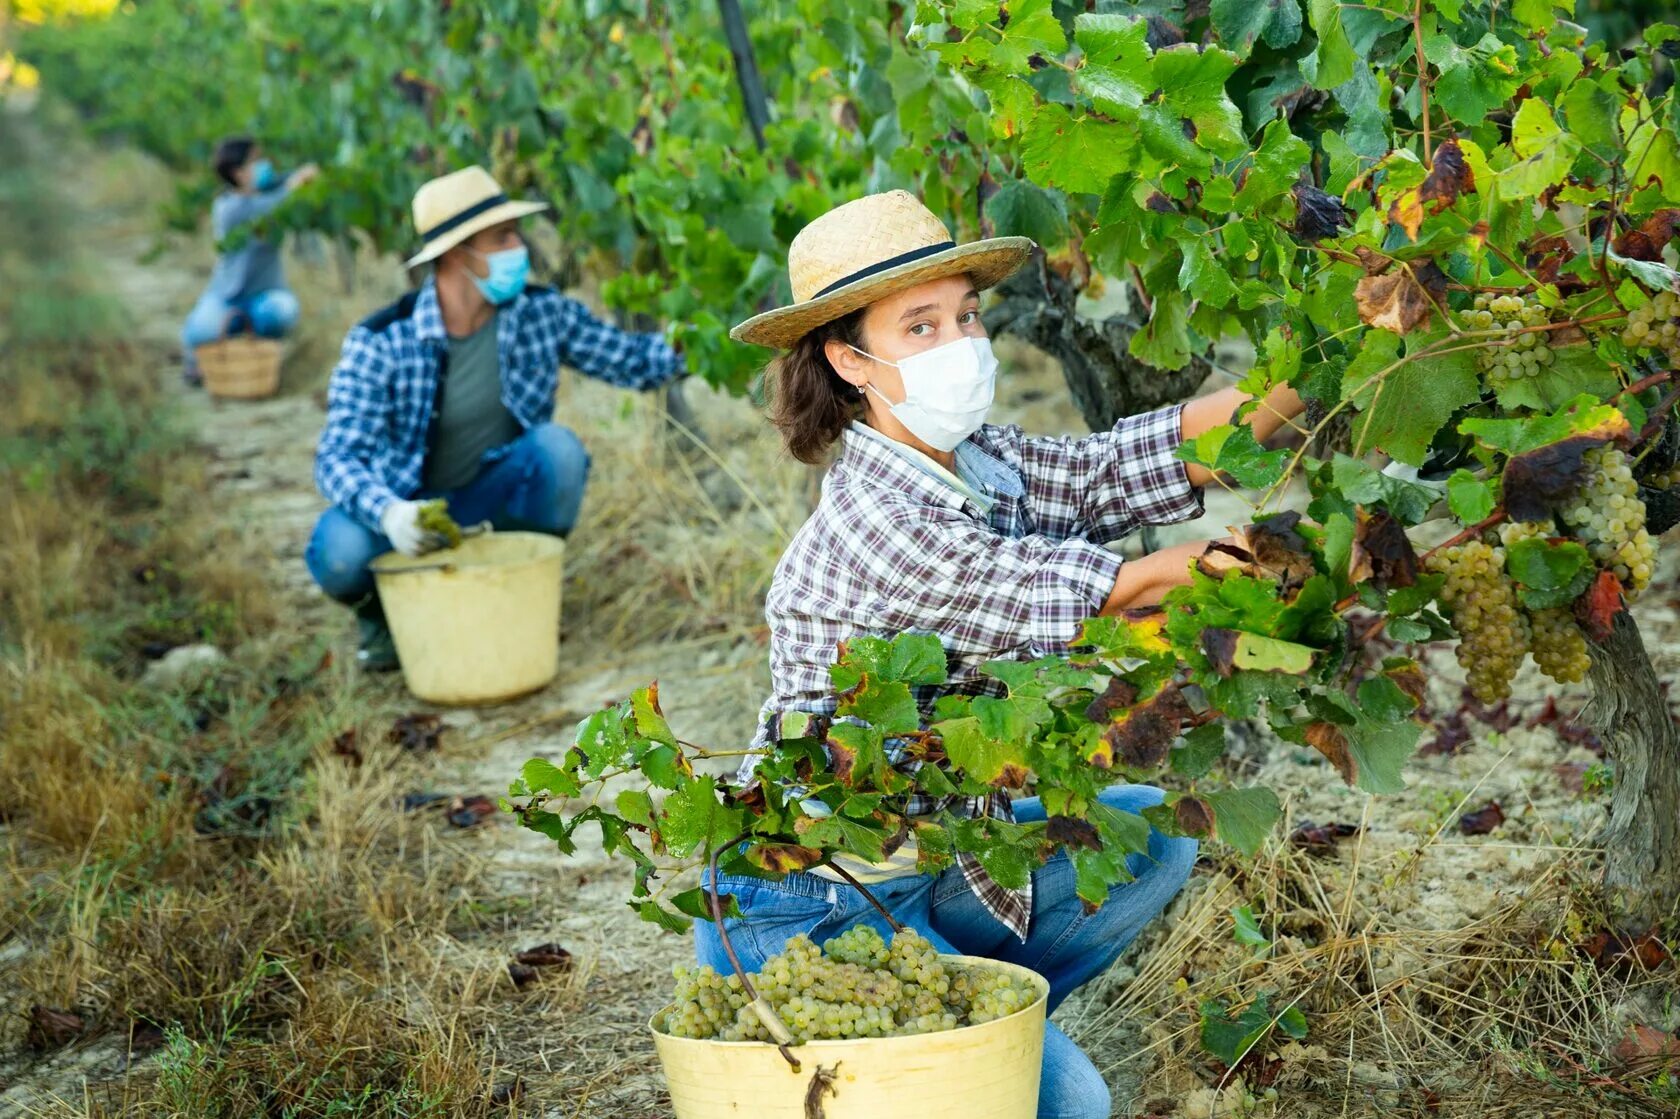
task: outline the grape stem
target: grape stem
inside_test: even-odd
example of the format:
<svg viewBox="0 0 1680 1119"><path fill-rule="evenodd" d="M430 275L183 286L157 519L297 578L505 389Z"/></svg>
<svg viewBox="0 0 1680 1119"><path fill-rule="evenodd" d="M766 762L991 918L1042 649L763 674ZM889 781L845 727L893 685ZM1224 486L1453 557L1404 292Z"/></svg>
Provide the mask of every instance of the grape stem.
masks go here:
<svg viewBox="0 0 1680 1119"><path fill-rule="evenodd" d="M724 923L722 905L717 887L719 857L724 850L735 847L750 836L749 832L744 832L709 852L708 861L712 888L707 893L713 920L728 959L744 990L756 1015L774 1040L779 1051L795 1073L801 1072L801 1064L788 1048L795 1040L790 1030L766 999L757 992L734 949Z"/></svg>
<svg viewBox="0 0 1680 1119"><path fill-rule="evenodd" d="M1634 395L1646 389L1673 379L1675 370L1667 370L1648 375L1632 383L1618 393L1618 396Z"/></svg>
<svg viewBox="0 0 1680 1119"><path fill-rule="evenodd" d="M1427 561L1432 556L1444 549L1461 544L1477 536L1484 531L1506 520L1507 515L1503 507L1496 507L1490 515L1480 522L1465 529L1427 551L1419 559L1420 563Z"/></svg>
<svg viewBox="0 0 1680 1119"><path fill-rule="evenodd" d="M895 933L903 932L904 928L869 890L851 874L843 868L831 861L827 865L865 898L885 920Z"/></svg>

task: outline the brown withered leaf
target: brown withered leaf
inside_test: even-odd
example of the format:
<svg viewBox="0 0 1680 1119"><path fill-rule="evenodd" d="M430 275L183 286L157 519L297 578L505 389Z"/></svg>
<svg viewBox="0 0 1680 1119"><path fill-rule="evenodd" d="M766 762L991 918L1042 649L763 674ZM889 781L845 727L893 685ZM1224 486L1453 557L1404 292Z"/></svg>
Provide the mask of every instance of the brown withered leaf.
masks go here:
<svg viewBox="0 0 1680 1119"><path fill-rule="evenodd" d="M1314 855L1325 855L1334 853L1341 839L1357 835L1361 830L1358 825L1337 822L1321 825L1308 821L1304 821L1290 833L1289 843Z"/></svg>
<svg viewBox="0 0 1680 1119"><path fill-rule="evenodd" d="M480 825L495 815L497 808L496 802L487 796L479 795L453 797L447 809L447 820L451 826L459 828L472 828Z"/></svg>
<svg viewBox="0 0 1680 1119"><path fill-rule="evenodd" d="M510 978L517 990L523 990L539 979L539 972L535 967L517 962L510 962L507 967Z"/></svg>
<svg viewBox="0 0 1680 1119"><path fill-rule="evenodd" d="M1589 638L1598 644L1608 640L1613 630L1615 617L1624 607L1623 589L1614 572L1600 571L1593 583L1574 603L1574 613L1578 623Z"/></svg>
<svg viewBox="0 0 1680 1119"><path fill-rule="evenodd" d="M1228 678L1235 672L1234 663L1237 643L1241 635L1239 631L1220 627L1205 627L1200 636L1201 649L1211 664L1222 677Z"/></svg>
<svg viewBox="0 0 1680 1119"><path fill-rule="evenodd" d="M441 717L435 714L410 714L398 717L394 720L388 736L390 741L406 751L415 752L428 752L437 750L443 727Z"/></svg>
<svg viewBox="0 0 1680 1119"><path fill-rule="evenodd" d="M515 962L533 967L552 967L567 969L573 966L573 958L569 950L556 943L549 942L537 945L519 952L515 956Z"/></svg>
<svg viewBox="0 0 1680 1119"><path fill-rule="evenodd" d="M775 873L788 873L809 869L822 859L821 849L792 844L760 844L748 847L746 854L747 860L761 869Z"/></svg>
<svg viewBox="0 0 1680 1119"><path fill-rule="evenodd" d="M1493 831L1505 821L1505 813L1497 801L1490 801L1480 809L1466 813L1460 818L1459 829L1463 835L1484 835Z"/></svg>
<svg viewBox="0 0 1680 1119"><path fill-rule="evenodd" d="M1134 685L1119 677L1112 677L1103 693L1092 701L1087 708L1085 714L1086 720L1099 723L1108 721L1116 711L1131 707L1137 698L1138 690Z"/></svg>
<svg viewBox="0 0 1680 1119"><path fill-rule="evenodd" d="M1312 242L1335 236L1340 228L1349 223L1348 213L1341 200L1320 189L1306 178L1301 178L1292 189L1296 208L1296 217L1291 231L1298 240Z"/></svg>
<svg viewBox="0 0 1680 1119"><path fill-rule="evenodd" d="M1404 335L1427 325L1433 313L1444 304L1448 280L1433 261L1399 263L1389 272L1362 278L1355 287L1356 306L1362 323Z"/></svg>
<svg viewBox="0 0 1680 1119"><path fill-rule="evenodd" d="M1473 174L1456 139L1449 139L1440 145L1434 155L1430 171L1420 185L1402 192L1391 205L1387 220L1404 228L1409 239L1415 241L1427 207L1430 214L1438 214L1452 205L1461 194L1473 193L1475 189Z"/></svg>
<svg viewBox="0 0 1680 1119"><path fill-rule="evenodd" d="M85 1031L86 1025L82 1017L66 1009L49 1007L37 1004L31 1007L25 1043L34 1051L43 1052L68 1045Z"/></svg>
<svg viewBox="0 0 1680 1119"><path fill-rule="evenodd" d="M1246 551L1224 541L1212 541L1197 560L1197 569L1207 577L1219 579L1232 570L1247 574L1252 574L1253 557Z"/></svg>
<svg viewBox="0 0 1680 1119"><path fill-rule="evenodd" d="M1673 238L1680 223L1680 209L1660 209L1649 215L1637 228L1623 232L1612 242L1615 252L1625 258L1654 262L1662 260L1662 250Z"/></svg>
<svg viewBox="0 0 1680 1119"><path fill-rule="evenodd" d="M1647 1075L1667 1066L1680 1062L1680 1036L1664 1032L1640 1023L1630 1024L1626 1034L1613 1048L1611 1056L1631 1069L1638 1069L1641 1075Z"/></svg>
<svg viewBox="0 0 1680 1119"><path fill-rule="evenodd" d="M1550 521L1554 507L1577 491L1587 473L1586 451L1607 443L1612 436L1608 433L1593 432L1580 434L1513 456L1508 460L1502 475L1502 488L1506 513L1512 520L1530 522Z"/></svg>
<svg viewBox="0 0 1680 1119"><path fill-rule="evenodd" d="M1275 580L1284 594L1292 593L1312 577L1316 570L1305 540L1298 531L1301 513L1293 510L1233 530L1246 546L1252 558L1254 569L1250 574Z"/></svg>
<svg viewBox="0 0 1680 1119"><path fill-rule="evenodd" d="M1662 940L1651 932L1625 935L1606 929L1593 934L1580 944L1582 950L1600 970L1626 972L1636 970L1648 972L1657 969L1669 960L1670 954Z"/></svg>
<svg viewBox="0 0 1680 1119"><path fill-rule="evenodd" d="M1152 698L1121 713L1104 733L1103 739L1113 747L1114 755L1121 763L1132 767L1153 768L1165 761L1185 719L1190 718L1191 712L1177 685L1167 685Z"/></svg>
<svg viewBox="0 0 1680 1119"><path fill-rule="evenodd" d="M1407 660L1383 671L1384 674L1418 705L1422 706L1427 690L1427 679L1417 661Z"/></svg>
<svg viewBox="0 0 1680 1119"><path fill-rule="evenodd" d="M1381 591L1415 585L1418 568L1418 557L1400 522L1384 510L1371 513L1360 507L1350 567L1358 571L1362 577L1354 582L1368 578Z"/></svg>
<svg viewBox="0 0 1680 1119"><path fill-rule="evenodd" d="M1311 724L1305 729L1304 738L1307 744L1319 752L1334 765L1347 784L1353 785L1357 777L1357 765L1351 754L1347 737L1339 727L1332 723L1320 721Z"/></svg>
<svg viewBox="0 0 1680 1119"><path fill-rule="evenodd" d="M1205 801L1192 796L1183 796L1174 805L1175 818L1179 826L1186 834L1199 837L1208 835L1214 827L1214 813L1212 807Z"/></svg>
<svg viewBox="0 0 1680 1119"><path fill-rule="evenodd" d="M364 759L358 744L358 733L355 728L351 728L334 737L332 744L332 755L346 759L347 763L353 767L358 767L363 763Z"/></svg>
<svg viewBox="0 0 1680 1119"><path fill-rule="evenodd" d="M1093 850L1101 850L1103 845L1096 827L1088 821L1078 817L1059 815L1048 818L1045 836L1049 841L1066 847Z"/></svg>
<svg viewBox="0 0 1680 1119"><path fill-rule="evenodd" d="M830 768L838 780L844 785L852 786L856 762L856 752L842 740L830 735L825 741L824 746L830 762Z"/></svg>

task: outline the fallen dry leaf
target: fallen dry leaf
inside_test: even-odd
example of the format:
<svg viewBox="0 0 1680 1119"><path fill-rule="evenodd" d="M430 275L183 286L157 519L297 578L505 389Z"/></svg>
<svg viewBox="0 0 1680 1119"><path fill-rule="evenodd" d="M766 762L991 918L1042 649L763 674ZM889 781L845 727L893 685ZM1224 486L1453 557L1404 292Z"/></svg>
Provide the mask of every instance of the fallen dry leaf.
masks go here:
<svg viewBox="0 0 1680 1119"><path fill-rule="evenodd" d="M1360 829L1358 825L1343 823L1316 824L1310 821L1305 821L1290 832L1289 843L1314 855L1334 854L1340 840L1359 834Z"/></svg>
<svg viewBox="0 0 1680 1119"><path fill-rule="evenodd" d="M364 759L358 744L358 733L355 728L351 728L334 737L332 744L332 754L345 759L350 766L358 767L362 764Z"/></svg>
<svg viewBox="0 0 1680 1119"><path fill-rule="evenodd" d="M32 1050L43 1052L68 1045L84 1032L86 1025L82 1017L67 1009L47 1007L38 1004L31 1007L29 1015L29 1024L26 1034L26 1043Z"/></svg>
<svg viewBox="0 0 1680 1119"><path fill-rule="evenodd" d="M435 714L411 714L395 718L389 733L389 740L406 751L417 752L429 752L437 749L443 728L441 717Z"/></svg>
<svg viewBox="0 0 1680 1119"><path fill-rule="evenodd" d="M1459 821L1459 830L1466 835L1484 835L1490 833L1505 822L1505 813L1497 801L1490 801L1481 809L1464 814Z"/></svg>
<svg viewBox="0 0 1680 1119"><path fill-rule="evenodd" d="M569 970L573 963L573 958L568 949L552 942L538 945L517 953L514 960L518 963L534 967L556 967Z"/></svg>
<svg viewBox="0 0 1680 1119"><path fill-rule="evenodd" d="M1637 1023L1630 1025L1627 1034L1613 1047L1612 1056L1624 1064L1654 1071L1658 1067L1680 1060L1680 1036L1658 1030L1652 1027Z"/></svg>
<svg viewBox="0 0 1680 1119"><path fill-rule="evenodd" d="M498 812L496 803L487 796L479 795L459 796L452 799L448 809L447 818L450 825L460 828L467 828L478 826Z"/></svg>
<svg viewBox="0 0 1680 1119"><path fill-rule="evenodd" d="M1652 932L1623 935L1605 928L1582 941L1581 948L1601 970L1632 970L1653 971L1669 960L1670 954L1664 942Z"/></svg>
<svg viewBox="0 0 1680 1119"><path fill-rule="evenodd" d="M522 990L538 979L539 973L535 967L517 962L510 962L507 969L511 980L517 990Z"/></svg>

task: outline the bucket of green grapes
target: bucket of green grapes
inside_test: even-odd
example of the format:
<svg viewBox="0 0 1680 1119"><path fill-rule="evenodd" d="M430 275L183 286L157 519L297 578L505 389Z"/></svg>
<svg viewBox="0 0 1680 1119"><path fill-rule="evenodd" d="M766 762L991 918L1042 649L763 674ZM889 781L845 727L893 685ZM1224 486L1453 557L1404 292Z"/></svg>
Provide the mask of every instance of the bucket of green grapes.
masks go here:
<svg viewBox="0 0 1680 1119"><path fill-rule="evenodd" d="M678 1119L802 1119L819 1114L826 1119L1032 1119L1036 1116L1048 992L1046 980L1027 968L983 958L939 954L926 937L901 929L888 941L868 925L857 925L819 947L804 936L794 938L755 975L678 968L675 1000L654 1015L650 1024Z"/></svg>

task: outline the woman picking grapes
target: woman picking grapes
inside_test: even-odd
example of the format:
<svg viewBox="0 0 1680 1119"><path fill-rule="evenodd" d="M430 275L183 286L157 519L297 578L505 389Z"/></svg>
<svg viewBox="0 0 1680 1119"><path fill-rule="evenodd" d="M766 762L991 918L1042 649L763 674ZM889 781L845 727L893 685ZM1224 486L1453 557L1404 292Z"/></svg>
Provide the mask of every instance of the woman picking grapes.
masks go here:
<svg viewBox="0 0 1680 1119"><path fill-rule="evenodd" d="M906 191L894 191L844 204L808 225L790 245L789 268L795 303L740 323L732 337L784 350L767 371L773 420L794 457L818 464L837 446L818 505L778 564L767 599L773 692L764 708L756 745L773 749L784 712L834 713L829 671L839 643L859 635L937 634L948 658L949 683L917 695L925 715L942 692L981 693L996 684L979 671L988 660L1063 654L1086 617L1154 603L1180 582L1206 542L1184 543L1129 562L1105 547L1144 526L1199 517L1209 472L1174 457L1179 443L1230 419L1248 397L1234 389L1118 422L1112 430L1080 438L1027 437L1019 428L987 425L998 366L980 317L979 294L1019 269L1034 246L1026 238L1006 237L957 246L941 221ZM1096 913L1084 913L1067 857L1052 858L1021 890L1004 889L969 855L938 876L917 873L915 850L902 845L881 865L846 865L902 924L925 935L940 951L1001 959L1037 970L1050 984L1050 1009L1105 969L1182 887L1196 858L1196 842L1151 832L1147 853L1129 857L1134 880L1116 887ZM871 906L827 867L774 882L726 875L720 882L746 915L730 924L731 937L751 972L801 934L820 945L860 922L886 928ZM1110 1096L1098 1069L1053 1025L1046 1038L1038 1115L1068 1119L1108 1116ZM986 797L915 798L907 814L1042 822L1041 804L999 793ZM1245 420L1263 440L1302 408L1294 391L1281 387ZM1101 797L1110 808L1135 813L1164 799L1152 786L1116 786ZM722 971L728 966L715 928L702 924L697 948L702 961ZM810 800L806 812L826 815L826 805ZM893 755L907 771L918 763Z"/></svg>

